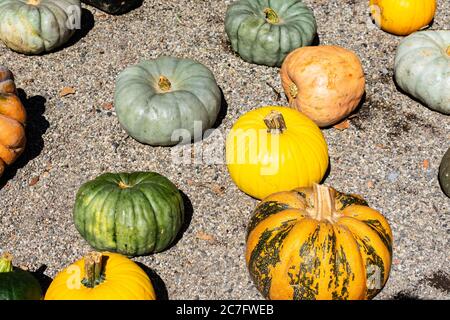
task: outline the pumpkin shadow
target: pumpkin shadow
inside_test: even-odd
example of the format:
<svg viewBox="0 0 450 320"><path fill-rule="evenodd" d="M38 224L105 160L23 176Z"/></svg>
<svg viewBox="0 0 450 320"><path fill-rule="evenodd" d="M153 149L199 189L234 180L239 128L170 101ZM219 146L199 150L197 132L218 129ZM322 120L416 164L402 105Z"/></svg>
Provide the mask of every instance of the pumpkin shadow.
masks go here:
<svg viewBox="0 0 450 320"><path fill-rule="evenodd" d="M317 32L312 42L311 46L319 46L320 44L320 37L318 33Z"/></svg>
<svg viewBox="0 0 450 320"><path fill-rule="evenodd" d="M50 125L44 116L46 99L39 95L31 97L27 97L23 89L18 89L18 95L26 110L27 114L26 135L27 141L24 152L12 165L7 167L4 174L0 179L0 189L5 186L7 182L15 176L18 170L24 167L32 160L40 154L44 147L44 141L42 137L48 129Z"/></svg>
<svg viewBox="0 0 450 320"><path fill-rule="evenodd" d="M95 24L95 22L93 14L88 9L82 8L81 11L81 18L80 27L66 43L52 51L51 53L55 53L63 50L69 47L74 45L82 39L88 34L90 30L92 30Z"/></svg>
<svg viewBox="0 0 450 320"><path fill-rule="evenodd" d="M168 250L176 245L182 238L185 232L188 230L192 220L193 214L193 208L192 203L189 198L183 191L179 190L183 199L184 207L184 221L177 236L170 246L165 250Z"/></svg>
<svg viewBox="0 0 450 320"><path fill-rule="evenodd" d="M47 270L47 265L43 265L36 270L37 271L30 272L36 279L39 283L41 288L42 294L42 296L45 296L46 292L52 281L52 278L51 278L43 273Z"/></svg>
<svg viewBox="0 0 450 320"><path fill-rule="evenodd" d="M140 262L135 262L147 275L150 279L152 284L155 291L157 301L158 300L169 300L169 298L167 288L163 280L162 279L155 271L148 267L144 264Z"/></svg>
<svg viewBox="0 0 450 320"><path fill-rule="evenodd" d="M404 291L400 291L390 297L390 300L400 300L404 301L413 300L421 300L417 295Z"/></svg>
<svg viewBox="0 0 450 320"><path fill-rule="evenodd" d="M219 87L221 95L221 106L218 115L214 124L213 123L212 129L217 129L223 122L228 112L228 104L225 98L222 88Z"/></svg>

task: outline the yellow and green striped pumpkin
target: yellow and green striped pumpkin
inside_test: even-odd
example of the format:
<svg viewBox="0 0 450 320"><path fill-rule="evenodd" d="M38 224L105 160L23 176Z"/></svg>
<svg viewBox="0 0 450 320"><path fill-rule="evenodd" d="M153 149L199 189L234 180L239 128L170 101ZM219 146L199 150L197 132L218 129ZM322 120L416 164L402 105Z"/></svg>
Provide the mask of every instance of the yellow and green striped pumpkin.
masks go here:
<svg viewBox="0 0 450 320"><path fill-rule="evenodd" d="M367 202L359 196L340 193L332 188L317 184L312 187L296 189L292 191L275 193L264 199L257 207L248 227L246 259L250 274L259 291L268 299L301 300L370 299L380 292L388 279L392 258L392 234L389 224L382 214L368 206Z"/></svg>

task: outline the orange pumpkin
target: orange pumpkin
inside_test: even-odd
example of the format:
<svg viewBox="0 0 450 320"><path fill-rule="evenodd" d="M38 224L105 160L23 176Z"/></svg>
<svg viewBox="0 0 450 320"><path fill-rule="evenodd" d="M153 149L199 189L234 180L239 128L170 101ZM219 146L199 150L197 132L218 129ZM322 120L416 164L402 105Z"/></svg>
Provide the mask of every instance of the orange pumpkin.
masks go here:
<svg viewBox="0 0 450 320"><path fill-rule="evenodd" d="M12 164L20 156L24 149L26 141L25 130L26 114L25 109L19 98L16 94L16 89L12 73L6 68L0 66L0 176L2 175L6 166Z"/></svg>
<svg viewBox="0 0 450 320"><path fill-rule="evenodd" d="M292 107L304 113L321 127L331 126L341 121L351 113L358 105L364 93L365 83L364 74L360 60L355 53L338 46L319 46L315 47L305 47L299 48L289 54L282 65L281 72L282 85Z"/></svg>

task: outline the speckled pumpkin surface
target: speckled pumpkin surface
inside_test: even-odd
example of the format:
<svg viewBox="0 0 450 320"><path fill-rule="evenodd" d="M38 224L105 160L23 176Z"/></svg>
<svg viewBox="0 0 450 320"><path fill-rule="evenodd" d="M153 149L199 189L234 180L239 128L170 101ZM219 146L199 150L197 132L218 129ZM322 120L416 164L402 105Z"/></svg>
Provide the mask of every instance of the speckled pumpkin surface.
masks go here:
<svg viewBox="0 0 450 320"><path fill-rule="evenodd" d="M390 272L392 257L392 232L386 219L377 211L368 207L367 202L357 195L344 194L325 186L315 185L311 188L300 188L292 191L273 194L262 201L255 210L248 227L246 259L250 274L259 291L268 299L306 300L327 299L371 299L384 287Z"/></svg>

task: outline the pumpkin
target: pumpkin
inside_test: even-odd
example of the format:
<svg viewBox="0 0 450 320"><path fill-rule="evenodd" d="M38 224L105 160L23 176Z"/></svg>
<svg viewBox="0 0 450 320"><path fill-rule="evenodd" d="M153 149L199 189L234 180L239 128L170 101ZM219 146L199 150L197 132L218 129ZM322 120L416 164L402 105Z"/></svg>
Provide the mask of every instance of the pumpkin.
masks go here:
<svg viewBox="0 0 450 320"><path fill-rule="evenodd" d="M443 157L440 165L439 172L439 180L443 190L445 194L449 197L450 197L450 148L449 148Z"/></svg>
<svg viewBox="0 0 450 320"><path fill-rule="evenodd" d="M450 115L450 30L441 30L439 31L423 31L417 32L403 39L398 46L395 61L394 72L396 82L401 89L434 110L446 114Z"/></svg>
<svg viewBox="0 0 450 320"><path fill-rule="evenodd" d="M319 46L315 47L306 47L297 49L288 55L281 68L281 79L284 90L289 100L290 106L304 113L321 127L330 126L341 121L351 113L358 105L364 93L365 87L365 79L361 63L356 54L351 51L338 46Z"/></svg>
<svg viewBox="0 0 450 320"><path fill-rule="evenodd" d="M370 10L372 18L381 29L392 34L403 36L408 35L429 25L433 19L436 9L436 0L370 0Z"/></svg>
<svg viewBox="0 0 450 320"><path fill-rule="evenodd" d="M66 43L80 26L81 22L81 8L79 0L0 0L0 38L5 44L9 48L17 52L27 54L37 54L52 51Z"/></svg>
<svg viewBox="0 0 450 320"><path fill-rule="evenodd" d="M280 66L288 53L297 48L303 46L308 46L312 44L317 32L316 20L312 11L300 0L275 0L267 1L241 0L233 3L228 7L225 22L225 30L229 38L233 50L239 54L241 58L248 62L258 64L270 66Z"/></svg>
<svg viewBox="0 0 450 320"><path fill-rule="evenodd" d="M113 14L121 14L127 12L132 9L137 7L142 4L142 0L87 0L81 1L88 4L108 13Z"/></svg>
<svg viewBox="0 0 450 320"><path fill-rule="evenodd" d="M119 254L106 252L92 252L57 274L48 289L45 296L45 300L156 300L155 292L151 282L146 273L135 263L131 260Z"/></svg>
<svg viewBox="0 0 450 320"><path fill-rule="evenodd" d="M77 193L73 216L76 228L87 242L96 249L117 252L130 256L143 255L164 250L174 241L184 221L184 205L182 197L175 185L162 175L152 172L117 173L109 173L103 174L95 179L82 185Z"/></svg>
<svg viewBox="0 0 450 320"><path fill-rule="evenodd" d="M6 252L0 258L0 300L40 300L42 294L40 284L32 274L19 268L13 267L12 262L12 256Z"/></svg>
<svg viewBox="0 0 450 320"><path fill-rule="evenodd" d="M273 194L263 200L256 208L248 226L246 256L247 265L251 276L259 291L268 299L303 300L326 300L337 299L342 300L371 299L382 290L389 276L392 258L392 232L386 219L377 211L369 207L366 201L359 196L341 193L330 187L315 184L311 187Z"/></svg>
<svg viewBox="0 0 450 320"><path fill-rule="evenodd" d="M21 155L24 150L26 142L25 128L26 116L26 111L20 99L16 94L16 89L11 71L4 67L0 66L0 177L3 173L6 166L12 164Z"/></svg>
<svg viewBox="0 0 450 320"><path fill-rule="evenodd" d="M321 181L325 174L328 167L328 150L326 142L320 129L308 118L300 112L286 107L269 106L253 110L240 117L234 125L226 139L226 157L228 169L232 179L239 189L253 197L261 199L274 192L290 190L297 187L308 186Z"/></svg>
<svg viewBox="0 0 450 320"><path fill-rule="evenodd" d="M145 61L127 68L119 75L116 83L115 100L115 107L119 121L131 137L143 143L166 146L177 144L187 136L188 142L213 126L220 110L222 96L219 88L211 71L203 65L190 59L179 59L171 57L161 57L151 61Z"/></svg>

